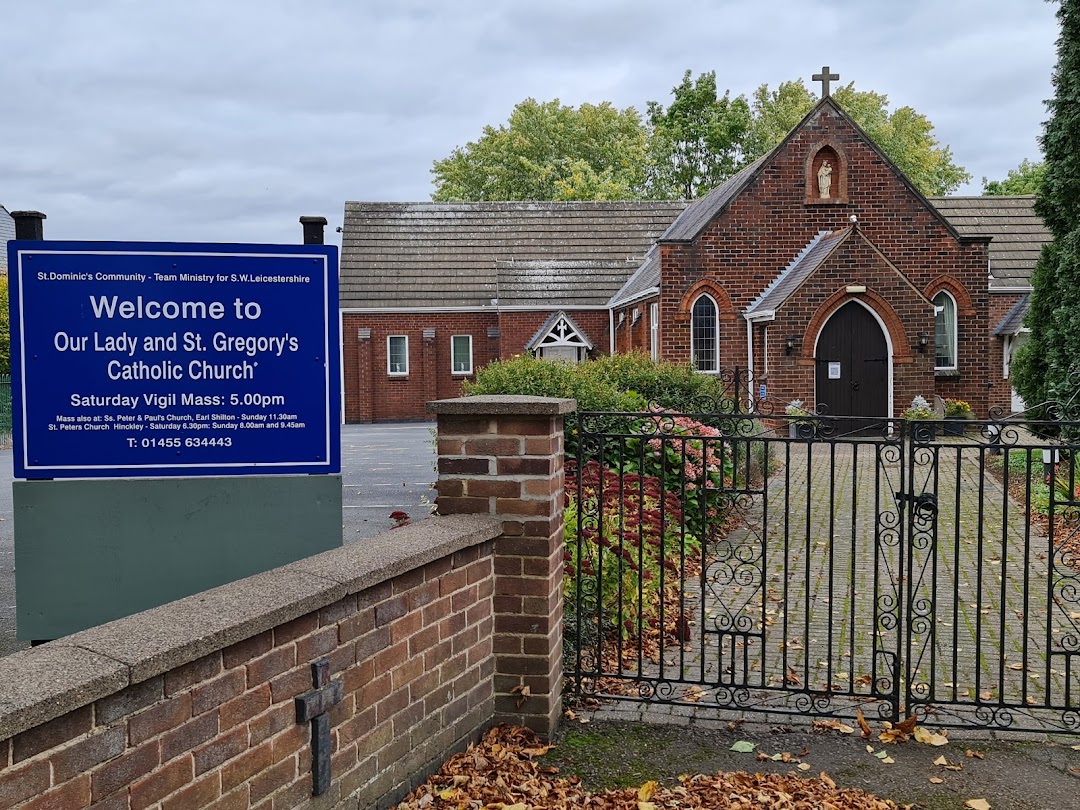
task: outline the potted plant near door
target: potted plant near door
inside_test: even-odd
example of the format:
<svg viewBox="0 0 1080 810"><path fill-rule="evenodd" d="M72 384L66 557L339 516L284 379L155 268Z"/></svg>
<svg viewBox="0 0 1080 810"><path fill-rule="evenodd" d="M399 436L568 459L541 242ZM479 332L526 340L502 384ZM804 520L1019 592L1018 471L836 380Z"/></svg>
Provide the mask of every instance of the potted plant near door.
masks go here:
<svg viewBox="0 0 1080 810"><path fill-rule="evenodd" d="M789 417L793 417L789 422L789 438L812 439L816 434L815 423L808 418L814 415L804 406L802 399L795 399L788 403L784 411Z"/></svg>
<svg viewBox="0 0 1080 810"><path fill-rule="evenodd" d="M933 441L936 437L936 425L934 421L934 413L928 401L920 395L916 395L909 406L903 413L904 419L911 423L910 428L910 435L916 440L922 442Z"/></svg>
<svg viewBox="0 0 1080 810"><path fill-rule="evenodd" d="M945 414L944 435L963 436L965 432L966 421L972 417L972 411L970 405L966 401L957 399L946 399L944 403Z"/></svg>

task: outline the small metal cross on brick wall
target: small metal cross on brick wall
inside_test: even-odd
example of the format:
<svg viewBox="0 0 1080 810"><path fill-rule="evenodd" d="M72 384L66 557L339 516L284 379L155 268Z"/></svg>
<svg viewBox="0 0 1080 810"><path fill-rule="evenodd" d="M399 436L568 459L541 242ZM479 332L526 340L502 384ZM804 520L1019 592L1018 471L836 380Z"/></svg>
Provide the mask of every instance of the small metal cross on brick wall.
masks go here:
<svg viewBox="0 0 1080 810"><path fill-rule="evenodd" d="M343 685L340 679L330 680L330 661L324 657L311 664L312 677L314 689L295 698L297 724L311 723L313 795L320 795L329 789L331 780L331 743L329 710L343 700Z"/></svg>

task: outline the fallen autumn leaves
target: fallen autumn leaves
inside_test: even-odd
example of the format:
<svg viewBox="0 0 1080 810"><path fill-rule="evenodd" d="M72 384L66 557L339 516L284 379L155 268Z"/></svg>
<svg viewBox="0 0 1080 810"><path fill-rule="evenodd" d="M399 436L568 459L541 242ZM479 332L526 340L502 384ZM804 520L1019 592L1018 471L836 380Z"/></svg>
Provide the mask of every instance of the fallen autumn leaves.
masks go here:
<svg viewBox="0 0 1080 810"><path fill-rule="evenodd" d="M597 810L658 810L669 807L730 810L897 810L899 805L856 789L841 789L823 772L819 777L773 774L723 773L680 777L680 785L666 788L649 781L640 788L607 791L594 795L584 790L576 778L559 778L557 769L541 765L535 760L553 747L542 743L532 731L521 727L501 725L490 730L480 743L450 758L435 775L417 788L399 805L399 810L444 810L563 810L567 808L593 808Z"/></svg>

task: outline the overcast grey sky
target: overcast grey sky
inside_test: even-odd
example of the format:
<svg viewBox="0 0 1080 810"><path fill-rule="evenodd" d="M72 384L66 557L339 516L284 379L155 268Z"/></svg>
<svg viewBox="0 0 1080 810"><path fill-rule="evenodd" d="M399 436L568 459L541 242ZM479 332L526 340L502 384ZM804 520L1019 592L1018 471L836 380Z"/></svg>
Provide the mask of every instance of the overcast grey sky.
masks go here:
<svg viewBox="0 0 1080 810"><path fill-rule="evenodd" d="M298 242L300 214L320 214L340 225L344 200L429 200L432 162L479 135L484 124L504 123L514 105L526 97L575 104L606 101L644 111L646 100L668 101L684 70L717 72L718 86L749 95L757 85L809 77L825 63L858 89L885 93L892 107L910 105L933 121L936 135L975 178L961 193L979 193L981 177L1001 178L1024 158L1036 158L1055 57L1056 3L1028 0L688 0L675 4L637 0L456 0L406 1L157 0L0 0L0 205L47 212L46 236L53 239Z"/></svg>

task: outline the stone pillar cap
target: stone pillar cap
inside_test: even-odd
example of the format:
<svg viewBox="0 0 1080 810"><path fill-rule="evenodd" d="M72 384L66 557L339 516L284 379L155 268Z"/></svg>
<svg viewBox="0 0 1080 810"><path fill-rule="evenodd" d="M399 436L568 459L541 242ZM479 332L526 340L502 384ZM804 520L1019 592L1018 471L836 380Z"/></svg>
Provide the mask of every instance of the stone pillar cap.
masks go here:
<svg viewBox="0 0 1080 810"><path fill-rule="evenodd" d="M557 416L574 412L577 408L576 400L570 399L520 395L480 395L433 401L426 403L427 413L446 415L518 415Z"/></svg>

